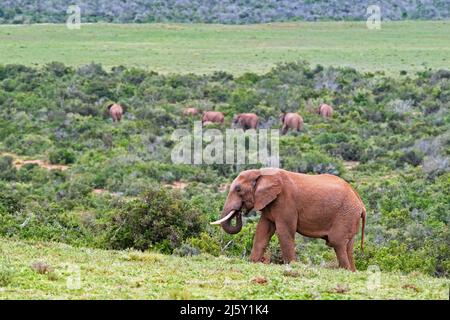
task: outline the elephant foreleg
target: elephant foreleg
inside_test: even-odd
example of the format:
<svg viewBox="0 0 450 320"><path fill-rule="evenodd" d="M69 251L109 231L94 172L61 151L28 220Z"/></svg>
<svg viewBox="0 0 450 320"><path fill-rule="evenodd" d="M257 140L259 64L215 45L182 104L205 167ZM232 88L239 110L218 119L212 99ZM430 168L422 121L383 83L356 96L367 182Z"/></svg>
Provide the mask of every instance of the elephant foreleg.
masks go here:
<svg viewBox="0 0 450 320"><path fill-rule="evenodd" d="M284 263L289 263L296 260L295 247L295 238L296 230L294 225L294 229L289 225L282 223L276 225L277 234L280 244Z"/></svg>
<svg viewBox="0 0 450 320"><path fill-rule="evenodd" d="M250 258L251 262L264 262L264 253L269 242L275 231L275 224L267 219L262 215L259 222L257 226Z"/></svg>

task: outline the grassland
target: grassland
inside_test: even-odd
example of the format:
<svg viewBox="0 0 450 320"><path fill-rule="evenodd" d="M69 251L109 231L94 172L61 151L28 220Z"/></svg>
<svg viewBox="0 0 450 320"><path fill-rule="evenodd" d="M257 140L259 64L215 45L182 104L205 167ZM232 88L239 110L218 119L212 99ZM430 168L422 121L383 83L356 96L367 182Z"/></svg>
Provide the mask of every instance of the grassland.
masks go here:
<svg viewBox="0 0 450 320"><path fill-rule="evenodd" d="M5 64L13 63L31 65L39 65L54 61L58 61L74 66L89 63L93 61L102 63L107 68L120 65L141 67L164 73L208 73L220 69L237 75L246 71L261 72L268 71L275 63L304 59L314 64L319 63L324 65L351 66L364 71L384 70L388 73L397 74L401 70L413 71L422 70L425 66L435 68L447 68L450 64L450 21L404 21L382 23L382 30L368 30L363 22L336 22L288 23L234 26L230 25L174 24L83 24L80 30L69 30L63 25L0 25L0 63Z"/></svg>
<svg viewBox="0 0 450 320"><path fill-rule="evenodd" d="M233 259L222 257L216 258L204 255L188 258L169 256L149 252L127 251L112 251L77 248L62 244L39 242L29 242L1 239L0 276L7 279L7 285L0 289L0 299L393 299L448 299L448 279L433 278L417 273L406 275L398 273L381 273L378 287L377 277L373 273L361 272L352 273L327 267L311 267L295 263L290 271L285 266L275 265L251 264L240 259ZM37 262L42 262L41 273L30 267ZM77 277L79 269L79 288L76 281Z"/></svg>

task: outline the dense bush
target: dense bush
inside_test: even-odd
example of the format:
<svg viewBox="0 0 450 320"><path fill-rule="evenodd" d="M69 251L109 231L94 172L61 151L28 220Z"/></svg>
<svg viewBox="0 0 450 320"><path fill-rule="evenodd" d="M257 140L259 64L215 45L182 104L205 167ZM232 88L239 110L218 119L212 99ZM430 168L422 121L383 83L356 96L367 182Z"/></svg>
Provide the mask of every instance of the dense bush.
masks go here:
<svg viewBox="0 0 450 320"><path fill-rule="evenodd" d="M71 164L75 162L75 155L73 151L65 149L59 149L55 150L50 151L48 156L50 163L55 164L62 164L66 165L67 164Z"/></svg>
<svg viewBox="0 0 450 320"><path fill-rule="evenodd" d="M66 11L69 5L76 3L81 6L82 21L87 22L99 21L104 22L138 23L155 22L192 22L233 24L254 23L265 23L279 21L302 20L367 20L366 9L374 3L367 0L352 2L333 1L287 0L272 1L268 0L249 0L245 1L231 0L190 0L184 1L172 0L162 1L156 0L142 1L100 0L94 1L80 0L76 2L65 0L52 1L48 0L31 1L27 0L4 0L0 5L0 23L7 23L20 24L34 22L63 23L67 18ZM403 19L444 19L450 17L450 11L445 1L433 0L398 0L394 2L386 0L381 0L376 2L382 9L382 19L396 20Z"/></svg>
<svg viewBox="0 0 450 320"><path fill-rule="evenodd" d="M9 156L2 156L4 157L0 157L0 180L14 180L16 176L16 170L13 164L13 158Z"/></svg>
<svg viewBox="0 0 450 320"><path fill-rule="evenodd" d="M170 253L176 248L180 246L185 239L199 234L202 230L203 225L201 217L194 207L188 202L181 198L179 194L163 189L146 191L142 200L137 200L124 204L116 216L113 217L109 231L110 235L109 242L111 247L123 249L128 248L135 248L143 250L150 248L157 248L163 252Z"/></svg>

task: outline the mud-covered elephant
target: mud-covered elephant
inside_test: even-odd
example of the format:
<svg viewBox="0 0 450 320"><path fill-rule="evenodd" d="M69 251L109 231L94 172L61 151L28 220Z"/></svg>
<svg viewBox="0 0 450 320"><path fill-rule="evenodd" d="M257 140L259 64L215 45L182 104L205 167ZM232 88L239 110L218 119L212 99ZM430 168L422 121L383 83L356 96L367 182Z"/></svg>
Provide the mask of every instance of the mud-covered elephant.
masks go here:
<svg viewBox="0 0 450 320"><path fill-rule="evenodd" d="M205 113L204 111L202 118L202 122L203 124L206 122L218 123L223 124L224 120L224 116L223 113L216 111L206 111Z"/></svg>
<svg viewBox="0 0 450 320"><path fill-rule="evenodd" d="M328 118L332 117L333 112L333 108L330 105L323 103L319 106L318 110L318 114L319 114L324 118Z"/></svg>
<svg viewBox="0 0 450 320"><path fill-rule="evenodd" d="M257 129L259 124L259 117L254 113L241 113L243 114L238 114L233 117L233 124L234 126L238 126L243 129L245 130L252 129Z"/></svg>
<svg viewBox="0 0 450 320"><path fill-rule="evenodd" d="M197 108L189 107L190 108L185 108L183 111L183 115L186 116L195 116L199 114L199 110Z"/></svg>
<svg viewBox="0 0 450 320"><path fill-rule="evenodd" d="M281 132L283 135L286 134L289 129L294 130L298 132L300 131L303 125L303 118L297 113L292 113L288 112L290 113L282 113L280 116L280 120L282 124L282 128Z"/></svg>
<svg viewBox="0 0 450 320"><path fill-rule="evenodd" d="M116 103L113 103L108 106L109 113L114 123L115 121L120 122L123 115L123 110L122 106Z"/></svg>
<svg viewBox="0 0 450 320"><path fill-rule="evenodd" d="M254 262L264 262L264 252L272 236L276 232L280 245L284 262L288 263L296 259L295 246L295 236L297 232L308 237L325 239L327 245L334 248L340 267L355 271L353 252L355 237L358 232L360 219L362 219L362 229L361 248L363 248L366 211L363 202L357 193L349 184L339 177L327 174L317 175L310 175L291 172L282 169L267 168L263 169L244 171L232 182L220 219L212 224L220 224L227 233L234 234L239 232L242 227L242 215L252 210L260 211L261 215L257 226L250 258ZM235 226L231 221L236 219Z"/></svg>

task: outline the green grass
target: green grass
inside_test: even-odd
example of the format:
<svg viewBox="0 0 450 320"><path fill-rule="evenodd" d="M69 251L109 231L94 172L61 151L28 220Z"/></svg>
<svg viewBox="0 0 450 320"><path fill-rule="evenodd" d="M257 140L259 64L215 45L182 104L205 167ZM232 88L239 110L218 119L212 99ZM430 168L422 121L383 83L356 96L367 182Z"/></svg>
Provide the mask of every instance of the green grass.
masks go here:
<svg viewBox="0 0 450 320"><path fill-rule="evenodd" d="M362 271L356 273L324 267L311 267L297 263L292 265L292 271L286 273L286 267L278 265L251 264L240 259L218 258L203 256L184 258L148 252L126 251L113 251L77 248L62 244L39 242L30 242L1 239L0 276L13 270L12 275L7 274L6 286L0 289L0 299L403 299L448 299L448 279L433 278L417 273L406 275L398 273L381 273L380 286L372 291L367 289L368 282L376 284L373 274ZM80 287L68 289L67 280L74 278L75 265L80 269ZM40 274L30 267L37 262L43 262L53 270L47 274Z"/></svg>
<svg viewBox="0 0 450 320"><path fill-rule="evenodd" d="M224 70L237 75L246 71L261 72L268 71L275 63L303 59L324 65L349 66L368 71L382 70L396 75L400 70L415 71L426 67L439 68L448 67L450 63L450 21L405 21L382 23L382 30L368 30L363 22L335 22L289 23L235 26L230 25L176 24L84 24L80 30L69 30L63 25L0 25L0 63L6 64L11 63L31 65L39 65L53 61L58 61L75 66L95 61L100 62L108 68L114 66L121 65L142 67L165 73L169 72L182 73L209 73L215 70Z"/></svg>

